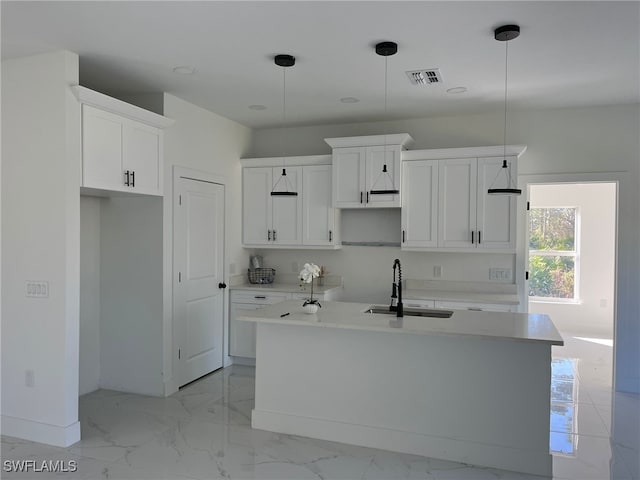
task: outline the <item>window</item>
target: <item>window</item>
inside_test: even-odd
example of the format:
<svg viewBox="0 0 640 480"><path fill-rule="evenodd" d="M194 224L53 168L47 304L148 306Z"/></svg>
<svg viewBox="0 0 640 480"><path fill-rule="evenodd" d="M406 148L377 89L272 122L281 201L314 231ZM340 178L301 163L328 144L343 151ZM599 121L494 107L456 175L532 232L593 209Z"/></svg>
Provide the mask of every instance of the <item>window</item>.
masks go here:
<svg viewBox="0 0 640 480"><path fill-rule="evenodd" d="M576 301L578 297L577 279L578 265L578 237L577 232L578 216L577 207L556 207L554 208L534 208L530 209L529 240L529 296L535 299L558 301Z"/></svg>

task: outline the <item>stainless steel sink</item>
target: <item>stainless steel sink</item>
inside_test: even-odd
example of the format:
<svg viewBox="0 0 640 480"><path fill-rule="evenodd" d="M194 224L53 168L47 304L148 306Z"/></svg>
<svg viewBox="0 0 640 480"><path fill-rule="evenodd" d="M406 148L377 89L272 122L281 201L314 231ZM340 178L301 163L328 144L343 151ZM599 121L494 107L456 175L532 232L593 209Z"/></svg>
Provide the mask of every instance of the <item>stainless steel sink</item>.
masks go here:
<svg viewBox="0 0 640 480"><path fill-rule="evenodd" d="M403 311L404 316L419 316L424 317L445 318L449 318L453 315L453 311L449 310L433 309L411 308L404 308ZM374 305L365 310L365 313L380 314L395 315L396 313L389 310L389 306L380 306Z"/></svg>

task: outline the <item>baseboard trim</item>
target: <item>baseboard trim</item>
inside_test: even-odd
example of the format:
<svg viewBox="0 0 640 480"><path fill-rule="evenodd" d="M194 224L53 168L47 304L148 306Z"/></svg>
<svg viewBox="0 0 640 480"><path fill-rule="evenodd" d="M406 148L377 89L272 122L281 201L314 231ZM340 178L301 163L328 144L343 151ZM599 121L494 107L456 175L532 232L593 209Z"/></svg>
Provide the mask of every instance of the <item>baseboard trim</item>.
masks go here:
<svg viewBox="0 0 640 480"><path fill-rule="evenodd" d="M552 456L547 452L530 451L488 444L377 427L352 424L323 419L297 416L279 412L253 409L252 414L252 428L286 434L290 434L398 452L411 454L481 466L508 470L550 477L552 473Z"/></svg>
<svg viewBox="0 0 640 480"><path fill-rule="evenodd" d="M80 441L81 437L80 422L77 421L68 426L61 426L49 424L3 415L1 417L1 424L2 434L5 435L40 443L62 447L68 447Z"/></svg>

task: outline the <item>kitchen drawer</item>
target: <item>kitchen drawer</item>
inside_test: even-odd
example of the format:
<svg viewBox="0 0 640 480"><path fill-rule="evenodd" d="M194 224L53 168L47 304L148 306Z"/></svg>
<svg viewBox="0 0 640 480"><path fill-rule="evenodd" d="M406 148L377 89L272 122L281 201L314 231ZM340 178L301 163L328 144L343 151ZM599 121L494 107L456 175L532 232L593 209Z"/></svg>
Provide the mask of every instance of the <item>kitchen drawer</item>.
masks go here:
<svg viewBox="0 0 640 480"><path fill-rule="evenodd" d="M277 303L288 299L290 294L282 292L273 292L265 293L258 291L231 291L231 303L239 303L248 304L267 305Z"/></svg>
<svg viewBox="0 0 640 480"><path fill-rule="evenodd" d="M452 309L478 311L510 312L514 311L518 307L514 305L502 304L480 303L467 302L445 301L435 301L435 308Z"/></svg>
<svg viewBox="0 0 640 480"><path fill-rule="evenodd" d="M434 300L411 299L403 300L403 308L435 308L435 304Z"/></svg>

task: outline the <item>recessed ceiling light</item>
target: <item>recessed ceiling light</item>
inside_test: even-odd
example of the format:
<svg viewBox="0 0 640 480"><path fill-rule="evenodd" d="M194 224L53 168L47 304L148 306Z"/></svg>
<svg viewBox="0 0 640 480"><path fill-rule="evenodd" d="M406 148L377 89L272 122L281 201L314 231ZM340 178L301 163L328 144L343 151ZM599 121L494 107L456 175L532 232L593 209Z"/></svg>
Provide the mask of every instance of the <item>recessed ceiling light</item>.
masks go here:
<svg viewBox="0 0 640 480"><path fill-rule="evenodd" d="M452 94L458 94L467 92L467 89L468 88L460 86L462 87L457 87L451 88L446 90L447 93Z"/></svg>
<svg viewBox="0 0 640 480"><path fill-rule="evenodd" d="M258 111L265 110L268 108L264 105L254 104L256 105L249 105L249 109Z"/></svg>
<svg viewBox="0 0 640 480"><path fill-rule="evenodd" d="M188 66L177 66L173 68L173 72L177 74L184 75L190 75L194 73L195 71L194 67Z"/></svg>
<svg viewBox="0 0 640 480"><path fill-rule="evenodd" d="M344 97L339 100L343 103L358 103L360 100L358 98L354 97Z"/></svg>

